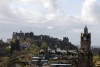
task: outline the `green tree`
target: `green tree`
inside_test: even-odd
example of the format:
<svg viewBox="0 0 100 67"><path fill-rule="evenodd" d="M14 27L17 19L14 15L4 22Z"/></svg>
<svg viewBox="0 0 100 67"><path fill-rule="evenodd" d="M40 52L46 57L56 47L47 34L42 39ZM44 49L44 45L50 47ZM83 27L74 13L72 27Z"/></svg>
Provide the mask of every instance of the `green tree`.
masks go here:
<svg viewBox="0 0 100 67"><path fill-rule="evenodd" d="M37 55L40 49L37 45L32 52L34 55Z"/></svg>
<svg viewBox="0 0 100 67"><path fill-rule="evenodd" d="M49 52L46 52L45 55L45 59L48 60L49 60Z"/></svg>
<svg viewBox="0 0 100 67"><path fill-rule="evenodd" d="M35 52L39 52L40 49L37 45L34 50Z"/></svg>
<svg viewBox="0 0 100 67"><path fill-rule="evenodd" d="M15 55L16 57L21 55L22 54L18 51L16 49L13 53L14 57Z"/></svg>
<svg viewBox="0 0 100 67"><path fill-rule="evenodd" d="M21 55L25 55L29 52L27 50L21 50Z"/></svg>
<svg viewBox="0 0 100 67"><path fill-rule="evenodd" d="M47 51L47 47L48 47L47 43L43 42L41 45L41 48L44 49L45 53Z"/></svg>
<svg viewBox="0 0 100 67"><path fill-rule="evenodd" d="M33 45L30 45L29 53L30 55L34 55L38 54L38 53L40 49L37 45L31 44Z"/></svg>
<svg viewBox="0 0 100 67"><path fill-rule="evenodd" d="M29 51L28 48L24 48L25 51Z"/></svg>
<svg viewBox="0 0 100 67"><path fill-rule="evenodd" d="M47 45L48 44L44 42L41 44L41 48L44 49L48 47Z"/></svg>
<svg viewBox="0 0 100 67"><path fill-rule="evenodd" d="M12 39L11 42L15 43L15 40L17 39Z"/></svg>
<svg viewBox="0 0 100 67"><path fill-rule="evenodd" d="M6 51L7 55L10 55L11 50L8 45L6 48Z"/></svg>
<svg viewBox="0 0 100 67"><path fill-rule="evenodd" d="M1 60L2 61L1 64L3 65L0 65L0 67L8 67L10 64L10 58L8 57L2 57Z"/></svg>
<svg viewBox="0 0 100 67"><path fill-rule="evenodd" d="M28 39L27 37L26 42L31 43L32 43L32 41L29 37Z"/></svg>
<svg viewBox="0 0 100 67"><path fill-rule="evenodd" d="M30 46L30 50L32 50L37 46L33 44L31 45Z"/></svg>

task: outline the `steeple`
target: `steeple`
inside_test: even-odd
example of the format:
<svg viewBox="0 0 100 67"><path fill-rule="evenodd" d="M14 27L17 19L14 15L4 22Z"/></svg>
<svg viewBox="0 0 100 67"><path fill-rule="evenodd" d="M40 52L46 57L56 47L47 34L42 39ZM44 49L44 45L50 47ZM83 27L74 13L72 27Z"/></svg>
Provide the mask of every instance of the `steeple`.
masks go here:
<svg viewBox="0 0 100 67"><path fill-rule="evenodd" d="M84 33L87 34L88 34L88 29L86 25L85 25L84 29Z"/></svg>

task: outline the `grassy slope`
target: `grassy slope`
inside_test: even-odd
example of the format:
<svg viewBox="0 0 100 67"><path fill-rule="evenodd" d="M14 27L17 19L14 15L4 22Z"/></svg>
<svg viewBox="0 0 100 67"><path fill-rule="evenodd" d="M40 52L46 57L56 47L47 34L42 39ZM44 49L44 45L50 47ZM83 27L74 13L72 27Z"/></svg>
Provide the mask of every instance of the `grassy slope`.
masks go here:
<svg viewBox="0 0 100 67"><path fill-rule="evenodd" d="M97 55L95 56L93 56L93 60L99 60L99 56Z"/></svg>

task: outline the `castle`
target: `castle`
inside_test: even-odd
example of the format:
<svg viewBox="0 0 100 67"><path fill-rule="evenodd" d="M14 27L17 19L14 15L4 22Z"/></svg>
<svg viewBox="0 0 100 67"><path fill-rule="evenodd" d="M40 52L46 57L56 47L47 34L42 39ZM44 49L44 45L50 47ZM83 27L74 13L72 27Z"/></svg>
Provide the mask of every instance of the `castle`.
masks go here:
<svg viewBox="0 0 100 67"><path fill-rule="evenodd" d="M29 38L35 42L39 40L42 40L46 42L50 47L54 49L54 45L58 42L62 45L61 48L61 49L65 49L65 47L66 45L72 47L70 48L75 48L77 47L72 44L71 45L71 41L70 43L68 37L63 37L63 40L57 38L51 37L47 35L41 35L43 34L39 35L34 35L34 33L33 32L23 33L21 30L20 33L16 32L13 32L12 37L12 39L17 39L21 41L23 41L27 39L28 38Z"/></svg>
<svg viewBox="0 0 100 67"><path fill-rule="evenodd" d="M91 33L88 33L88 29L86 25L84 28L84 32L82 34L81 32L80 43L81 46L79 50L73 49L75 50L69 49L67 49L62 51L62 49L64 49L64 47L73 45L70 43L68 38L66 37L63 38L63 40L61 40L57 38L53 38L49 36L45 35L39 35L37 36L33 34L35 33L32 32L28 33L24 33L21 31L20 33L14 32L12 38L15 39L17 38L18 39L22 41L26 39L26 38L30 38L36 41L37 40L43 40L47 42L47 44L52 43L53 48L55 45L55 43L59 42L58 43L56 46L56 48L52 49L51 47L52 50L56 49L55 50L54 52L50 50L49 52L48 50L50 57L49 56L50 59L49 60L54 58L55 56L57 59L57 61L63 64L70 64L75 67L92 67L93 65L93 55L91 51ZM63 45L63 48L62 47ZM40 53L41 55L41 52Z"/></svg>

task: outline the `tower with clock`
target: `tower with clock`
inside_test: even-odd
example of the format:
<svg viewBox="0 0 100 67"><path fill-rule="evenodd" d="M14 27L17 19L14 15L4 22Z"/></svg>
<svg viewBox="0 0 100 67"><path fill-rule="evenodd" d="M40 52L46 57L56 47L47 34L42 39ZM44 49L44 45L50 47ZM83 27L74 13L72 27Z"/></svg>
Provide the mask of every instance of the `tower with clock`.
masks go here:
<svg viewBox="0 0 100 67"><path fill-rule="evenodd" d="M92 63L93 59L93 55L91 51L91 33L88 33L88 29L86 25L84 28L84 33L81 33L81 40L80 45L81 43L81 49L83 50L84 54L84 67L92 67L94 65ZM88 64L87 65L87 63L88 63Z"/></svg>
<svg viewBox="0 0 100 67"><path fill-rule="evenodd" d="M87 52L91 50L91 33L88 33L88 29L86 25L84 28L84 33L81 33L81 43L80 41L81 45L81 49L84 51L88 51Z"/></svg>

